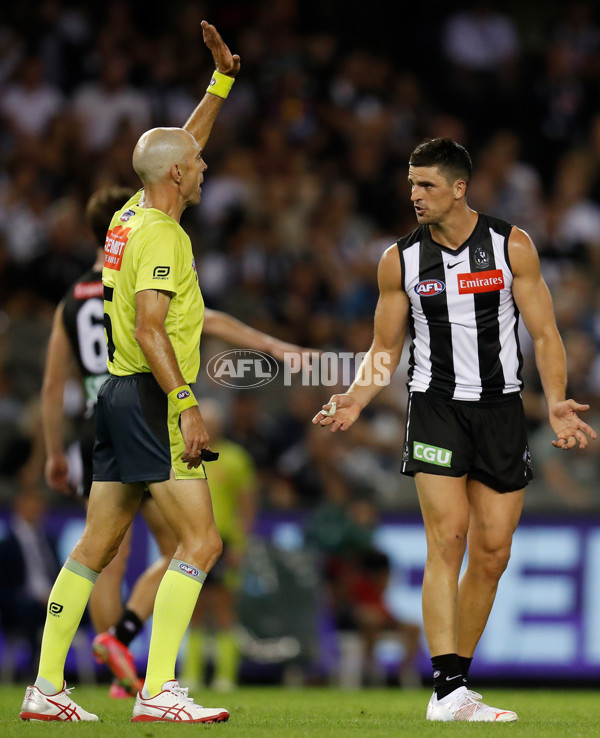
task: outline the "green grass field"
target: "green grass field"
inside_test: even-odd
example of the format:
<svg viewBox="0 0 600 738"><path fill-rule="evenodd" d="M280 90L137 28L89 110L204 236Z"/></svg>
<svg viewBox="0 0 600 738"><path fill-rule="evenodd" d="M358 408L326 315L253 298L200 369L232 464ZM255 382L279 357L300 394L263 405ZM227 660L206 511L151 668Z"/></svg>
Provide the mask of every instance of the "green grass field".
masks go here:
<svg viewBox="0 0 600 738"><path fill-rule="evenodd" d="M510 690L485 689L485 699L491 704L516 710L520 716L520 722L505 725L428 723L423 719L430 691L381 689L351 692L325 688L292 689L272 688L244 688L226 695L202 692L202 703L212 706L226 706L232 714L228 724L190 726L130 723L132 701L113 701L108 698L107 687L79 687L72 695L79 704L101 716L102 723L69 724L24 722L17 718L25 687L4 686L0 688L0 738L29 738L77 734L83 736L106 736L124 738L135 735L150 738L174 733L182 730L248 738L283 738L351 736L391 736L406 737L475 735L483 737L507 732L521 738L554 738L600 736L600 694L592 691Z"/></svg>

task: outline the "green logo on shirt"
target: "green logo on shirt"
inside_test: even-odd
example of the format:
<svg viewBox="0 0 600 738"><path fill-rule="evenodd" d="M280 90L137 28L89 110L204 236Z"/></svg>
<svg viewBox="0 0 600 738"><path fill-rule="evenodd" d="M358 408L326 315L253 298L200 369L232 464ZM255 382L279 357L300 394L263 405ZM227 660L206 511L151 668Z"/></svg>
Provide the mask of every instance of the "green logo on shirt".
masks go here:
<svg viewBox="0 0 600 738"><path fill-rule="evenodd" d="M445 467L451 467L452 451L442 448L422 443L423 442L413 441L413 458L419 460L432 464Z"/></svg>

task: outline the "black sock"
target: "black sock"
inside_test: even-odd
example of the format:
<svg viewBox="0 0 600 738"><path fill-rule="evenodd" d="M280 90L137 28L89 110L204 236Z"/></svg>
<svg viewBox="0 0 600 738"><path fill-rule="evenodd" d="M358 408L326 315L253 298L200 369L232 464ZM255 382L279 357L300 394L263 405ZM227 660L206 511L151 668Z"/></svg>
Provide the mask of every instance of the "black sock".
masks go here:
<svg viewBox="0 0 600 738"><path fill-rule="evenodd" d="M464 657L459 655L458 657L461 668L462 674L464 678L465 682L468 678L468 674L473 658L471 657Z"/></svg>
<svg viewBox="0 0 600 738"><path fill-rule="evenodd" d="M114 632L115 637L127 647L135 637L140 633L143 628L144 623L133 611L126 609L115 627Z"/></svg>
<svg viewBox="0 0 600 738"><path fill-rule="evenodd" d="M453 653L436 656L431 659L434 675L434 690L438 699L441 699L449 694L459 687L464 686L463 676L459 658L456 653Z"/></svg>

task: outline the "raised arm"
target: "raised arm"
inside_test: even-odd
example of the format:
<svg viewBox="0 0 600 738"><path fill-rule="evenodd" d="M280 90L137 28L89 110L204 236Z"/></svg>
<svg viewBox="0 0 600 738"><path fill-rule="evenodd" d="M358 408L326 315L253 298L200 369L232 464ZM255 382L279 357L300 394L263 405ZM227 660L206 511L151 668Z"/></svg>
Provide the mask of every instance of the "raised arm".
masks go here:
<svg viewBox="0 0 600 738"><path fill-rule="evenodd" d="M541 273L537 252L529 236L523 231L514 227L509 238L509 254L513 275L513 295L526 327L533 340L536 363L547 402L550 424L557 436L552 445L568 450L578 443L580 448L584 448L588 442L587 435L596 440L596 432L578 417L577 412L587 411L590 405L582 405L571 399L566 399L567 373L565 350L556 324L551 296Z"/></svg>
<svg viewBox="0 0 600 738"><path fill-rule="evenodd" d="M143 352L153 375L166 395L187 383L178 365L174 350L165 328L165 323L171 299L171 293L158 290L141 290L136 295L136 311L135 338ZM185 448L182 460L188 463L188 468L197 467L201 462L200 454L203 448L208 448L209 438L203 423L197 405L184 410L179 417Z"/></svg>
<svg viewBox="0 0 600 738"><path fill-rule="evenodd" d="M233 79L229 85L225 79L225 84L210 84L206 93L183 127L192 134L203 150L209 137L214 122L227 96L230 87L240 68L240 57L236 54L232 54L220 35L214 26L203 20L202 25L204 42L212 53L216 72Z"/></svg>
<svg viewBox="0 0 600 738"><path fill-rule="evenodd" d="M335 413L331 416L319 412L313 419L312 423L330 427L330 431L346 430L356 421L364 407L388 384L400 360L406 332L409 312L409 299L402 288L401 277L401 269L397 246L393 245L384 252L378 268L379 298L375 314L373 343L360 365L353 383L345 394L333 395L327 404L322 407L325 412L332 411L332 402L336 403Z"/></svg>
<svg viewBox="0 0 600 738"><path fill-rule="evenodd" d="M55 490L66 494L70 492L68 484L68 464L64 449L63 435L64 393L66 382L74 367L73 355L63 321L63 307L62 302L55 311L52 329L49 341L43 379L41 408L43 432L46 450L45 479L48 486Z"/></svg>

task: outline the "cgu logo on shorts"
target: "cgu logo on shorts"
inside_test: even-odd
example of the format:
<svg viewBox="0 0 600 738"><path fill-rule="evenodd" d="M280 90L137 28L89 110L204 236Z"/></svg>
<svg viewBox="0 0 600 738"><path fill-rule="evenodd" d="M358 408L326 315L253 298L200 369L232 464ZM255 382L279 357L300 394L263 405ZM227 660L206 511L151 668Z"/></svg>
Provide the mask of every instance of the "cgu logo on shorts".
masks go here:
<svg viewBox="0 0 600 738"><path fill-rule="evenodd" d="M505 285L503 273L501 269L480 272L457 274L459 294L469 294L503 290Z"/></svg>
<svg viewBox="0 0 600 738"><path fill-rule="evenodd" d="M422 443L423 442L413 441L413 458L422 461L432 464L445 467L451 467L452 451L442 448Z"/></svg>
<svg viewBox="0 0 600 738"><path fill-rule="evenodd" d="M436 279L428 279L420 282L414 287L415 293L423 297L433 296L439 294L445 290L445 283Z"/></svg>
<svg viewBox="0 0 600 738"><path fill-rule="evenodd" d="M180 570L187 574L191 576L195 576L195 577L199 576L199 571L195 568L190 565L184 563L180 563L179 566Z"/></svg>

